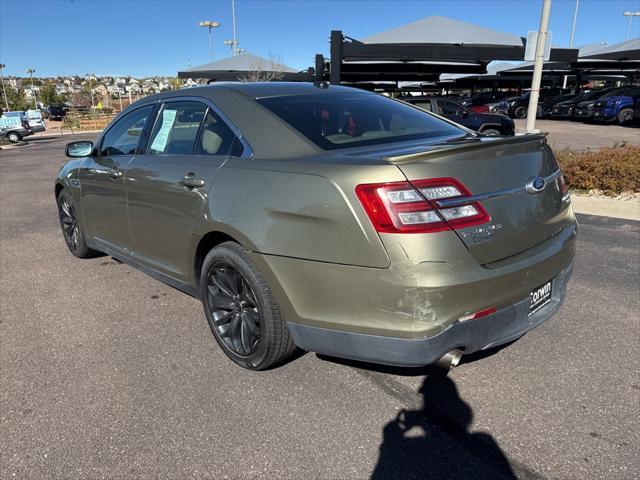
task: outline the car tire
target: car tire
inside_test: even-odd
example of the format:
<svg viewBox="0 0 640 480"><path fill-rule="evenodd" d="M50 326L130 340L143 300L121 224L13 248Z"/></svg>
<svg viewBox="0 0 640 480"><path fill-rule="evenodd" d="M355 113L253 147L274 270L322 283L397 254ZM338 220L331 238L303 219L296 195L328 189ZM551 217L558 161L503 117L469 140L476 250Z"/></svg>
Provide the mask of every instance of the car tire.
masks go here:
<svg viewBox="0 0 640 480"><path fill-rule="evenodd" d="M484 128L480 133L484 134L482 135L493 136L501 136L502 134L503 133L499 130L494 128Z"/></svg>
<svg viewBox="0 0 640 480"><path fill-rule="evenodd" d="M617 120L620 125L625 125L629 123L633 120L634 112L632 108L625 108L619 112L617 116Z"/></svg>
<svg viewBox="0 0 640 480"><path fill-rule="evenodd" d="M6 137L9 141L16 143L20 141L22 139L21 135L16 132L9 132Z"/></svg>
<svg viewBox="0 0 640 480"><path fill-rule="evenodd" d="M213 248L205 257L200 274L199 291L208 323L216 341L225 354L233 361L241 367L252 370L263 370L276 366L292 354L296 348L279 308L265 279L250 259L247 251L236 242L225 242Z"/></svg>
<svg viewBox="0 0 640 480"><path fill-rule="evenodd" d="M526 117L527 115L527 108L523 106L518 106L514 111L514 116L517 118L521 119Z"/></svg>
<svg viewBox="0 0 640 480"><path fill-rule="evenodd" d="M62 189L57 196L57 202L60 224L64 239L70 252L75 256L79 258L90 258L101 254L88 247L83 228L76 214L76 210L70 196L65 189Z"/></svg>

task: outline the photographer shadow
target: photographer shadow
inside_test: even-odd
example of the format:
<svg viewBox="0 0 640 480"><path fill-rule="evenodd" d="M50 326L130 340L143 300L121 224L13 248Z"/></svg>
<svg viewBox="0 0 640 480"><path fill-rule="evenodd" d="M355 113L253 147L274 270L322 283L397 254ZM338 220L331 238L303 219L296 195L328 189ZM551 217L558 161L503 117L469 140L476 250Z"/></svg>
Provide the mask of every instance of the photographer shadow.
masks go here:
<svg viewBox="0 0 640 480"><path fill-rule="evenodd" d="M393 421L389 422L383 429L383 439L380 449L378 462L371 476L371 480L392 479L396 480L411 479L433 479L448 478L474 479L485 478L512 479L516 478L506 457L490 434L482 433L471 433L469 429L473 418L473 412L470 406L460 398L456 385L451 379L442 375L428 375L419 392L422 397L423 407L413 410L401 410Z"/></svg>

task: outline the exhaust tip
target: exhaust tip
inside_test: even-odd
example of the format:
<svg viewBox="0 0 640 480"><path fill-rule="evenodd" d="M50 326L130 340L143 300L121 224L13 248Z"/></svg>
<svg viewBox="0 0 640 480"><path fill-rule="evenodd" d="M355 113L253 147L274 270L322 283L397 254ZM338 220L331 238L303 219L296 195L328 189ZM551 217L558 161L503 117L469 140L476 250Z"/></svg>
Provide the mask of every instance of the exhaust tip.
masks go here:
<svg viewBox="0 0 640 480"><path fill-rule="evenodd" d="M459 349L454 349L441 357L435 364L439 367L448 370L453 368L457 366L460 362L463 354L463 351Z"/></svg>

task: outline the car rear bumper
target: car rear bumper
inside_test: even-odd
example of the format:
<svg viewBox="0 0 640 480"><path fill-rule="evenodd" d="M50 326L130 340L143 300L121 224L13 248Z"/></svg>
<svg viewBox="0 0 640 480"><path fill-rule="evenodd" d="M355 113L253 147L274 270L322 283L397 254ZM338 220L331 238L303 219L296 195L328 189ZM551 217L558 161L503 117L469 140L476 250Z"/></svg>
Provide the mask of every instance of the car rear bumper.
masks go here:
<svg viewBox="0 0 640 480"><path fill-rule="evenodd" d="M356 360L399 366L422 366L435 363L444 355L454 349L461 349L467 354L504 344L516 339L545 322L559 310L566 296L566 288L572 272L571 263L553 279L551 300L548 304L529 316L530 299L528 297L491 315L478 319L455 323L442 332L432 337L421 339L407 339L342 331L292 323L287 324L296 345L303 349L327 355Z"/></svg>

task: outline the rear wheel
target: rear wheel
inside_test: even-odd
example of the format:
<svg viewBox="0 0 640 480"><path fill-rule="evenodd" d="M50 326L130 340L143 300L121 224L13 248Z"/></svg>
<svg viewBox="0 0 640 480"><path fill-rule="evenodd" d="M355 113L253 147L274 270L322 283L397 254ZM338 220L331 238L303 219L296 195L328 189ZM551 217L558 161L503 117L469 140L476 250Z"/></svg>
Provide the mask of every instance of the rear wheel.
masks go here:
<svg viewBox="0 0 640 480"><path fill-rule="evenodd" d="M526 117L527 115L527 108L522 106L518 106L514 111L514 116L517 118L521 119Z"/></svg>
<svg viewBox="0 0 640 480"><path fill-rule="evenodd" d="M278 304L272 296L266 281L251 261L245 249L233 242L225 242L212 249L204 260L200 276L200 295L208 322L216 341L228 357L243 368L254 370L264 370L282 362L296 349L284 321L281 317Z"/></svg>
<svg viewBox="0 0 640 480"><path fill-rule="evenodd" d="M81 226L77 217L75 209L68 193L63 188L58 195L57 200L58 210L60 223L64 239L71 253L78 258L89 258L97 255L98 253L87 246L86 240Z"/></svg>
<svg viewBox="0 0 640 480"><path fill-rule="evenodd" d="M7 139L12 142L18 142L20 141L22 137L16 132L9 132L7 135Z"/></svg>
<svg viewBox="0 0 640 480"><path fill-rule="evenodd" d="M620 125L624 125L629 123L633 120L633 116L634 112L632 108L625 108L619 112L617 116L617 120Z"/></svg>

